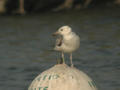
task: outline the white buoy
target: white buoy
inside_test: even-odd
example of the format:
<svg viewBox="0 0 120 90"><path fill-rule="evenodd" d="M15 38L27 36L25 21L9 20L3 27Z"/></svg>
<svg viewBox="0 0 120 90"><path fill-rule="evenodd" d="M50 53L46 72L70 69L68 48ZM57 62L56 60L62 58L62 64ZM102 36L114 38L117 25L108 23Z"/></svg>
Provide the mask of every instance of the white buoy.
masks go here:
<svg viewBox="0 0 120 90"><path fill-rule="evenodd" d="M94 82L84 73L81 71L75 68L70 67L65 64L59 64L57 65L56 65L49 69L43 72L35 78L29 87L28 90L97 90L97 89Z"/></svg>

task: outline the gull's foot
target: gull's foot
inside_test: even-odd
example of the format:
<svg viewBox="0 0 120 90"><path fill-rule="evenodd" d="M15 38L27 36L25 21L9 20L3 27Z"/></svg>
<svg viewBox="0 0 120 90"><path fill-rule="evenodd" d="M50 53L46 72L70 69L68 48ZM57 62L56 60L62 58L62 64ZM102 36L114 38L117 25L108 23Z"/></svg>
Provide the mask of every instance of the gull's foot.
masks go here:
<svg viewBox="0 0 120 90"><path fill-rule="evenodd" d="M72 63L71 65L72 69L74 66Z"/></svg>

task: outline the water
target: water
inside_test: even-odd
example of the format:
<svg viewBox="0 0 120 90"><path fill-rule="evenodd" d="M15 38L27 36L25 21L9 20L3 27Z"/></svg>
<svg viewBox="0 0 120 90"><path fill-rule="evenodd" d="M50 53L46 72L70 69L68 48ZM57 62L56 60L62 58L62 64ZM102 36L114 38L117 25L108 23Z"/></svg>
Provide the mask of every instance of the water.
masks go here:
<svg viewBox="0 0 120 90"><path fill-rule="evenodd" d="M53 66L56 62L57 57L59 57L58 53L50 51L53 48L54 44L54 40L51 34L57 30L60 26L65 25L70 25L73 29L76 32L80 35L81 39L81 44L80 49L73 54L73 61L76 67L86 73L94 80L95 80L99 90L120 90L120 54L120 11L119 13L120 8L110 8L106 9L102 8L103 9L95 9L79 11L65 12L52 13L50 12L42 14L37 15L15 16L1 16L0 19L0 90L27 90L28 87L32 81L38 74L47 69ZM67 54L66 59L68 65L69 63L69 57Z"/></svg>

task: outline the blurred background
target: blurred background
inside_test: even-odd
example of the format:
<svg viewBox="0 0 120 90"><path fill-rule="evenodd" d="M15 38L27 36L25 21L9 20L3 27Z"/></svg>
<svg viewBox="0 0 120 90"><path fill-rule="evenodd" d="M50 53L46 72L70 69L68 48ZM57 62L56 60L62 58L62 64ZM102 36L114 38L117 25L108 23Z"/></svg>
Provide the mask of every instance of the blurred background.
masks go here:
<svg viewBox="0 0 120 90"><path fill-rule="evenodd" d="M48 11L52 11L56 12L58 11L69 10L73 9L78 10L89 8L105 7L119 7L120 5L120 0L34 0L36 1L32 0L0 0L0 13L3 14L24 14L29 13L27 14L34 13L39 13Z"/></svg>
<svg viewBox="0 0 120 90"><path fill-rule="evenodd" d="M56 64L56 62L60 57L59 53L51 51L54 47L55 39L50 35L54 32L59 28L64 25L68 25L72 27L73 31L75 31L81 38L81 45L79 50L73 53L73 61L76 67L84 72L90 76L96 83L97 87L101 90L120 90L120 31L120 0L0 0L0 90L27 90L29 85L36 76L45 70L51 67ZM69 57L66 53L65 57L67 65L70 65L69 61Z"/></svg>

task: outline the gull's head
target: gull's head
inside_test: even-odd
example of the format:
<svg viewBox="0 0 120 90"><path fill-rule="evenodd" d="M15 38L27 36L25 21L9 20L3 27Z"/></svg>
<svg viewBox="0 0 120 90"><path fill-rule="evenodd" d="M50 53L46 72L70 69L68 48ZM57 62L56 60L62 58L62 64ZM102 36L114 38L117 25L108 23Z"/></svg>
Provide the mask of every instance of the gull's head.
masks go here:
<svg viewBox="0 0 120 90"><path fill-rule="evenodd" d="M71 33L72 30L71 27L67 26L62 26L62 27L58 29L59 30L52 35L66 35L70 33Z"/></svg>

